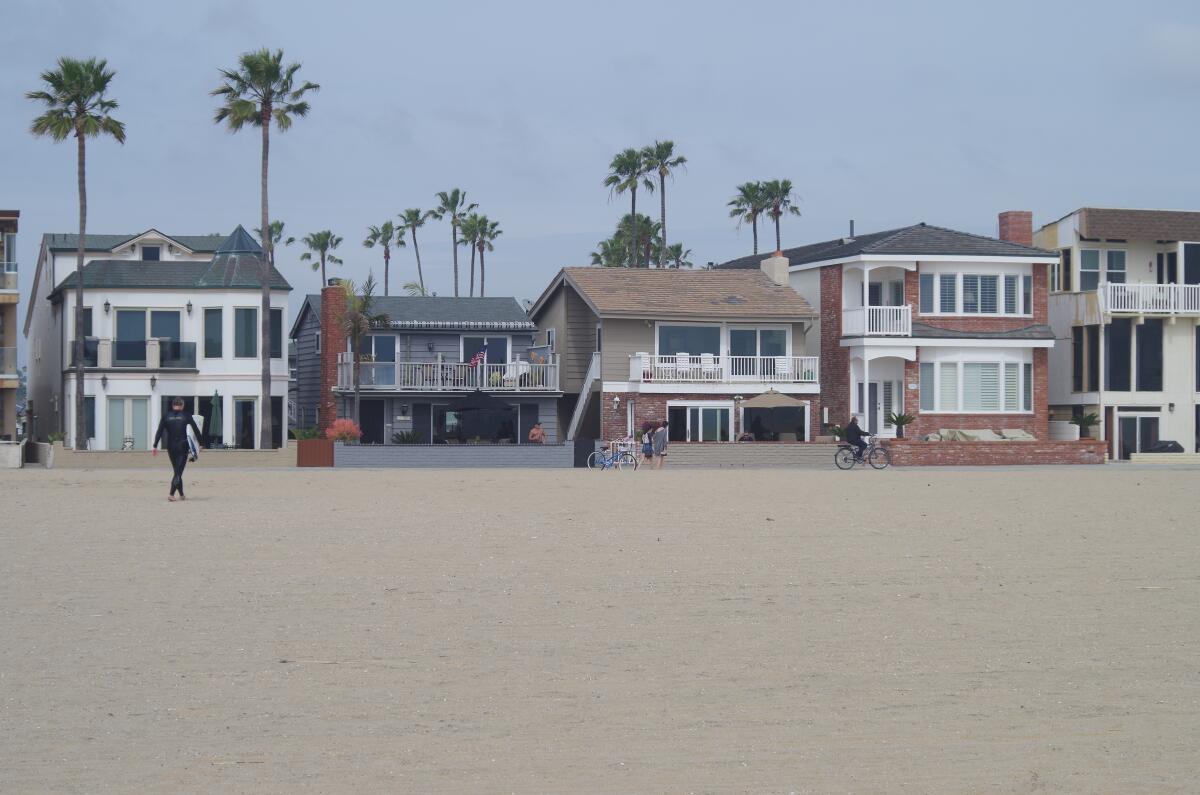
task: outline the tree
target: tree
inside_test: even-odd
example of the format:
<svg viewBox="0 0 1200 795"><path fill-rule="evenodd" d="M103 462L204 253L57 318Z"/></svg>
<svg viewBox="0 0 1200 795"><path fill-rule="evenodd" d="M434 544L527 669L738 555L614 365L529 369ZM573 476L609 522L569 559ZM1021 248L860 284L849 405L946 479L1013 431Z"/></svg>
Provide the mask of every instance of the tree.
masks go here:
<svg viewBox="0 0 1200 795"><path fill-rule="evenodd" d="M275 248L280 245L289 246L295 243L295 238L290 236L284 239L284 222L278 220L270 221L269 227L271 239L269 247L264 241L261 228L255 228L254 231L262 243L264 251L269 251L268 259L272 268L276 267L275 254Z"/></svg>
<svg viewBox="0 0 1200 795"><path fill-rule="evenodd" d="M598 250L591 254L592 264L610 267L622 266L629 267L649 267L650 263L656 259L658 250L662 245L659 233L659 223L651 220L648 216L627 214L620 220L612 237L599 243ZM631 262L629 258L632 238L635 228L645 232L646 237L639 247Z"/></svg>
<svg viewBox="0 0 1200 795"><path fill-rule="evenodd" d="M479 216L479 230L476 244L479 253L480 271L480 296L485 297L485 252L494 250L494 242L502 233L497 222L489 220L486 216Z"/></svg>
<svg viewBox="0 0 1200 795"><path fill-rule="evenodd" d="M424 286L418 282L410 281L401 286L407 296L422 297L427 296L428 294Z"/></svg>
<svg viewBox="0 0 1200 795"><path fill-rule="evenodd" d="M220 97L223 103L215 112L214 123L225 123L231 133L239 131L248 124L261 130L261 163L260 186L261 221L259 229L270 229L268 194L270 131L273 122L281 133L291 128L294 118L306 117L311 107L303 97L310 92L319 90L319 85L309 82L297 84L296 75L302 64L294 63L284 66L282 50L271 51L265 48L240 55L237 69L219 69L225 83L210 92L212 96ZM260 268L261 301L260 324L261 380L261 409L260 448L267 449L272 446L271 364L270 353L270 286L274 249L269 235L263 239L264 255Z"/></svg>
<svg viewBox="0 0 1200 795"><path fill-rule="evenodd" d="M93 58L82 60L63 57L57 60L57 69L43 71L40 76L45 88L26 93L26 98L45 104L45 111L33 120L30 131L36 136L49 136L54 142L61 142L72 136L76 137L79 216L74 321L74 447L79 450L86 446L86 432L84 371L83 278L87 209L86 176L86 139L106 135L123 144L125 140L125 125L109 115L119 107L117 101L105 96L116 71L108 70L106 60Z"/></svg>
<svg viewBox="0 0 1200 795"><path fill-rule="evenodd" d="M689 268L693 266L692 262L688 260L692 253L691 249L685 249L681 243L676 243L665 247L665 260L670 263L672 268Z"/></svg>
<svg viewBox="0 0 1200 795"><path fill-rule="evenodd" d="M590 254L591 264L606 267L624 267L628 256L628 245L626 241L615 236L599 242L596 250Z"/></svg>
<svg viewBox="0 0 1200 795"><path fill-rule="evenodd" d="M389 296L389 276L390 254L392 246L399 248L405 246L404 233L402 228L398 228L389 220L378 226L368 226L368 234L363 243L364 247L372 248L378 245L383 248L384 270L384 297Z"/></svg>
<svg viewBox="0 0 1200 795"><path fill-rule="evenodd" d="M739 226L744 222L751 222L753 233L753 254L758 255L758 246L757 223L760 216L768 209L768 204L763 187L763 183L755 181L743 183L737 187L737 195L726 204L730 208L729 217L738 219Z"/></svg>
<svg viewBox="0 0 1200 795"><path fill-rule="evenodd" d="M476 245L479 241L480 229L480 215L473 213L462 219L458 244L469 247L471 254L470 276L469 283L469 296L474 296L475 263L477 251Z"/></svg>
<svg viewBox="0 0 1200 795"><path fill-rule="evenodd" d="M685 156L674 154L674 143L670 141L656 141L653 145L644 147L640 153L648 173L658 175L658 186L660 198L660 232L662 239L666 240L666 212L665 181L668 176L672 176L675 169L682 168L687 163ZM658 262L659 269L665 267L665 248L660 247Z"/></svg>
<svg viewBox="0 0 1200 795"><path fill-rule="evenodd" d="M371 271L362 286L362 293L358 293L352 281L342 282L346 297L345 306L340 317L341 330L350 342L353 360L354 410L354 421L358 424L360 417L360 391L361 348L362 338L374 327L387 324L391 321L386 314L376 312L374 291L377 285Z"/></svg>
<svg viewBox="0 0 1200 795"><path fill-rule="evenodd" d="M332 253L341 243L344 239L328 230L323 231L311 233L302 238L302 242L309 250L300 255L300 260L305 261L312 261L312 270L321 272L321 285L323 289L327 284L326 273L326 263L340 265L343 261Z"/></svg>
<svg viewBox="0 0 1200 795"><path fill-rule="evenodd" d="M458 244L458 231L466 215L477 208L477 204L472 203L468 204L466 200L466 193L457 187L448 192L439 192L437 196L439 203L438 207L430 211L430 215L437 220L449 219L452 231L453 270L454 290L455 297L459 297Z"/></svg>
<svg viewBox="0 0 1200 795"><path fill-rule="evenodd" d="M789 179L765 181L762 187L767 206L767 213L773 220L775 225L776 251L781 251L780 232L780 219L785 214L800 216L800 211L793 203L792 191L793 185Z"/></svg>
<svg viewBox="0 0 1200 795"><path fill-rule="evenodd" d="M415 208L409 208L398 216L401 223L398 232L402 235L406 230L410 233L416 258L418 279L417 283L420 287L423 295L425 290L425 286L416 234L416 230L424 225L425 221L433 215L433 211L425 211Z"/></svg>
<svg viewBox="0 0 1200 795"><path fill-rule="evenodd" d="M618 195L628 192L631 197L631 216L634 220L632 234L629 240L629 265L633 266L637 259L638 243L638 219L636 205L637 190L640 185L648 191L653 191L654 183L647 178L647 168L641 152L635 149L629 148L617 154L610 163L609 172L603 184L610 189L610 195Z"/></svg>

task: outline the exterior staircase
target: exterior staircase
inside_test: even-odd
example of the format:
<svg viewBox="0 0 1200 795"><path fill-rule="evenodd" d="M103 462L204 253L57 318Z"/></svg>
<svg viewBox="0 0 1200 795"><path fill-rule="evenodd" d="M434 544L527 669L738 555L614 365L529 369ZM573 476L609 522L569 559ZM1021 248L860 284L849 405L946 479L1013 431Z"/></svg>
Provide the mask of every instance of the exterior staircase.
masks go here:
<svg viewBox="0 0 1200 795"><path fill-rule="evenodd" d="M706 444L672 443L668 449L667 465L669 469L682 468L785 468L808 469L834 469L834 454L839 445L832 443L714 443Z"/></svg>

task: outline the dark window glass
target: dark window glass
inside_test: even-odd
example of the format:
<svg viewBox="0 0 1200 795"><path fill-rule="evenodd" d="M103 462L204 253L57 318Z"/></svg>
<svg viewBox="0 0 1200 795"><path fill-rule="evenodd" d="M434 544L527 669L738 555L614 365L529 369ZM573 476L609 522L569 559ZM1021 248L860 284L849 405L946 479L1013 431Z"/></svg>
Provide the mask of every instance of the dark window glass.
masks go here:
<svg viewBox="0 0 1200 795"><path fill-rule="evenodd" d="M1126 252L1122 250L1110 250L1106 252L1106 280L1111 283L1125 283L1126 279Z"/></svg>
<svg viewBox="0 0 1200 795"><path fill-rule="evenodd" d="M895 306L899 306L904 305L904 285L903 281L894 281L890 283L890 305Z"/></svg>
<svg viewBox="0 0 1200 795"><path fill-rule="evenodd" d="M1077 392L1083 392L1085 355L1084 344L1084 327L1075 325L1072 329L1072 348L1073 362L1072 391Z"/></svg>
<svg viewBox="0 0 1200 795"><path fill-rule="evenodd" d="M94 439L96 435L95 396L85 396L84 400L85 434L87 439Z"/></svg>
<svg viewBox="0 0 1200 795"><path fill-rule="evenodd" d="M84 337L89 337L93 336L93 321L92 308L88 307L84 307L82 313L82 318L81 325Z"/></svg>
<svg viewBox="0 0 1200 795"><path fill-rule="evenodd" d="M1106 353L1105 359L1106 377L1105 389L1115 391L1129 391L1132 385L1131 378L1132 320L1128 318L1114 318L1107 326L1105 337Z"/></svg>
<svg viewBox="0 0 1200 795"><path fill-rule="evenodd" d="M1195 285L1200 284L1200 244L1194 244L1190 243L1184 246L1184 284Z"/></svg>
<svg viewBox="0 0 1200 795"><path fill-rule="evenodd" d="M1144 391L1161 391L1163 387L1163 319L1148 318L1136 328L1137 360L1137 389Z"/></svg>
<svg viewBox="0 0 1200 795"><path fill-rule="evenodd" d="M934 313L935 297L934 293L935 285L935 278L933 274L920 274L919 281L920 302L919 307L921 313Z"/></svg>
<svg viewBox="0 0 1200 795"><path fill-rule="evenodd" d="M283 313L282 309L276 309L271 309L270 328L270 354L271 358L282 358L283 352L283 336L282 325Z"/></svg>
<svg viewBox="0 0 1200 795"><path fill-rule="evenodd" d="M682 352L694 355L706 353L720 355L720 328L715 326L689 326L659 325L658 330L658 355L667 356Z"/></svg>
<svg viewBox="0 0 1200 795"><path fill-rule="evenodd" d="M1062 276L1060 288L1063 291L1071 291L1072 287L1072 253L1071 249L1064 249L1062 252L1062 269L1061 276Z"/></svg>
<svg viewBox="0 0 1200 795"><path fill-rule="evenodd" d="M1087 391L1094 392L1099 391L1100 375L1100 350L1099 337L1100 327L1096 325L1086 326L1087 354Z"/></svg>
<svg viewBox="0 0 1200 795"><path fill-rule="evenodd" d="M277 449L283 446L284 411L283 406L282 396L271 396L272 418L272 446Z"/></svg>
<svg viewBox="0 0 1200 795"><path fill-rule="evenodd" d="M204 357L209 358L220 358L223 354L223 313L221 308L209 308L204 310Z"/></svg>
<svg viewBox="0 0 1200 795"><path fill-rule="evenodd" d="M1026 275L1022 277L1022 314L1033 314L1032 293L1032 276Z"/></svg>
<svg viewBox="0 0 1200 795"><path fill-rule="evenodd" d="M1004 312L1008 314L1016 314L1018 309L1018 287L1019 277L1015 276L1004 276Z"/></svg>
<svg viewBox="0 0 1200 795"><path fill-rule="evenodd" d="M141 259L145 261L159 261L161 253L161 246L143 246Z"/></svg>
<svg viewBox="0 0 1200 795"><path fill-rule="evenodd" d="M868 305L873 306L877 306L882 305L883 285L879 282L870 282L868 286Z"/></svg>
<svg viewBox="0 0 1200 795"><path fill-rule="evenodd" d="M508 339L504 337L462 337L463 361L469 362L474 355L483 350L486 342L486 355L485 362L489 364L503 364L508 362ZM395 336L391 337L394 346Z"/></svg>
<svg viewBox="0 0 1200 795"><path fill-rule="evenodd" d="M1080 291L1094 291L1098 288L1100 273L1100 251L1093 249L1085 249L1080 251Z"/></svg>
<svg viewBox="0 0 1200 795"><path fill-rule="evenodd" d="M181 335L181 328L180 313L176 311L151 311L151 337L157 339L167 339L179 342Z"/></svg>
<svg viewBox="0 0 1200 795"><path fill-rule="evenodd" d="M258 308L235 308L235 350L233 354L237 357L250 358L258 356ZM250 408L238 407L238 412L248 412L250 417L254 416L252 403ZM239 418L243 415L239 413Z"/></svg>
<svg viewBox="0 0 1200 795"><path fill-rule="evenodd" d="M1167 283L1177 284L1179 282L1178 275L1178 257L1177 252L1169 252L1167 255Z"/></svg>

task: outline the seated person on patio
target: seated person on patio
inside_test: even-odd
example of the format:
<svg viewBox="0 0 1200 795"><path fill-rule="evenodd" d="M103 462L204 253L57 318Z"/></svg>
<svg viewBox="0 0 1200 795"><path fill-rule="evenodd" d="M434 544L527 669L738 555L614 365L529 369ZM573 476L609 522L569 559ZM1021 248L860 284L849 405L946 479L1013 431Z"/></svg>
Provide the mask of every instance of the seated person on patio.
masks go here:
<svg viewBox="0 0 1200 795"><path fill-rule="evenodd" d="M545 444L545 434L540 422L538 422L533 425L528 434L528 442L532 444Z"/></svg>

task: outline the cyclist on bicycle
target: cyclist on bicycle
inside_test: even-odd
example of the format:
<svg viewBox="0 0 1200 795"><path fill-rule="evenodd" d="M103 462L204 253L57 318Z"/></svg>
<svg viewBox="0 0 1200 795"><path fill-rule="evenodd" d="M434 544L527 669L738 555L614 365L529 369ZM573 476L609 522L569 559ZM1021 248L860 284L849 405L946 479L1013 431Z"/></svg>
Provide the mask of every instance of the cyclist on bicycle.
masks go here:
<svg viewBox="0 0 1200 795"><path fill-rule="evenodd" d="M868 445L864 438L871 435L861 429L856 416L852 416L844 429L845 438L848 443L857 447L856 459L861 460Z"/></svg>

